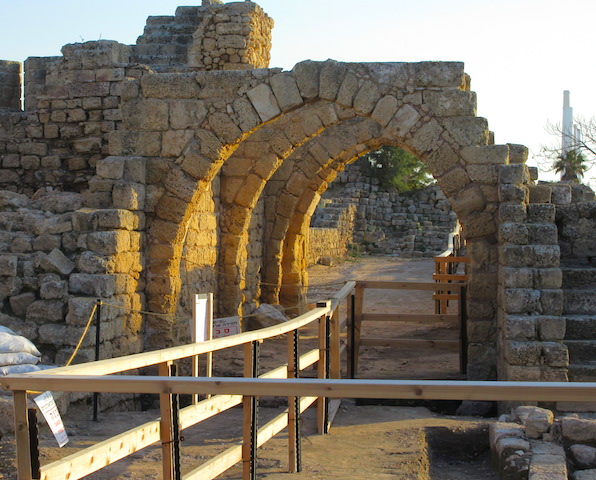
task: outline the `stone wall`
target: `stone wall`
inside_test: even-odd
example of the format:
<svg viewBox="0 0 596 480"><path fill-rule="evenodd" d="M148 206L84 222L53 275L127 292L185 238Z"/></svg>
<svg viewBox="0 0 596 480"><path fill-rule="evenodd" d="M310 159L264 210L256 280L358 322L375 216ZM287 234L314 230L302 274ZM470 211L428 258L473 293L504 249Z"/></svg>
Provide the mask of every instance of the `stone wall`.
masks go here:
<svg viewBox="0 0 596 480"><path fill-rule="evenodd" d="M352 238L341 235L328 234L326 244L330 245L331 250L326 253L318 251L319 256L338 256L335 252L346 251L349 242L354 253L392 255L408 258L429 257L437 255L446 249L449 235L456 227L457 219L441 189L435 184L420 190L401 194L384 190L377 179L366 174L366 170L357 162L348 166L345 171L341 172L330 187L323 195L323 199L315 211L312 222L311 235L322 236L314 230L320 228L337 228L339 215L349 207L354 207L356 211L353 224ZM339 241L342 245L334 246L334 241ZM311 248L318 243L311 241Z"/></svg>
<svg viewBox="0 0 596 480"><path fill-rule="evenodd" d="M0 60L0 109L6 108L8 109L19 110L21 102L21 65L19 62Z"/></svg>
<svg viewBox="0 0 596 480"><path fill-rule="evenodd" d="M307 261L309 265L318 263L323 257L342 258L346 256L353 241L356 209L356 205L350 204L341 210L335 219L333 219L332 227L323 228L321 227L310 227L309 233ZM322 203L326 203L323 199Z"/></svg>

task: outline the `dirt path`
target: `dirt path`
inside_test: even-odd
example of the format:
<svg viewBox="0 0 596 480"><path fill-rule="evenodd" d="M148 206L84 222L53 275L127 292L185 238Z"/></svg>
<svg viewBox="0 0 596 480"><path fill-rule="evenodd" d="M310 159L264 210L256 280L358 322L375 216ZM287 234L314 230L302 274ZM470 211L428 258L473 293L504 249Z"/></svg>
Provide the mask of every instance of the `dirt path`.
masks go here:
<svg viewBox="0 0 596 480"><path fill-rule="evenodd" d="M284 432L259 450L258 477L270 480L293 479L327 479L488 480L496 479L488 464L486 426L485 420L438 415L423 407L363 406L346 399L336 417L330 435L320 436L315 434L312 408L302 416L302 440L303 472L293 475L287 474L287 439ZM309 270L310 278L309 300L314 301L327 298L337 291L346 279L368 279L411 281L429 281L433 266L432 261L408 261L392 258L369 258L356 262L344 262L334 267L315 266ZM450 378L459 376L457 352L437 350L431 351L399 350L384 348L362 348L360 378ZM71 441L63 450L57 449L50 433L44 428L41 435L42 465L158 417L159 411L101 414L99 423L91 422L91 407L70 408L64 418ZM182 447L182 474L186 473L240 440L242 428L242 409L236 408L185 431ZM148 448L88 477L93 480L161 478L161 452L157 446ZM423 293L372 291L365 297L365 310L377 312L421 313L432 311L432 302ZM384 324L378 323L362 334L419 337L456 335L457 331L448 325L433 326ZM14 478L14 439L6 435L0 442L0 478ZM239 375L242 369L242 351L215 358L217 375ZM263 350L261 363L264 371L268 365L278 366L286 351L286 339L279 339ZM259 425L263 424L284 410L284 400L262 399L263 408L259 411ZM218 478L241 480L241 466L238 465Z"/></svg>

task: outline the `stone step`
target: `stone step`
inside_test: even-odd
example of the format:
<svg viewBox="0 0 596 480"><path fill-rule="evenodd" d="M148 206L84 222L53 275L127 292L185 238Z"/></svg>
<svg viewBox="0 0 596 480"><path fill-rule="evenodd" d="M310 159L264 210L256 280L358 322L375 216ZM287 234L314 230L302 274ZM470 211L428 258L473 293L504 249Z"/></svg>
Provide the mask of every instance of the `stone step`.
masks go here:
<svg viewBox="0 0 596 480"><path fill-rule="evenodd" d="M591 363L571 363L568 369L569 381L576 382L596 382L596 361Z"/></svg>
<svg viewBox="0 0 596 480"><path fill-rule="evenodd" d="M565 339L574 340L589 340L596 339L596 315L579 315L575 316L566 316L566 328Z"/></svg>
<svg viewBox="0 0 596 480"><path fill-rule="evenodd" d="M570 364L586 364L596 359L596 340L564 340L564 344L568 347Z"/></svg>
<svg viewBox="0 0 596 480"><path fill-rule="evenodd" d="M564 289L571 289L581 287L593 286L596 287L596 268L588 267L569 267L561 266L563 277L562 284Z"/></svg>
<svg viewBox="0 0 596 480"><path fill-rule="evenodd" d="M596 289L588 288L563 289L563 314L576 315L585 315L596 314Z"/></svg>

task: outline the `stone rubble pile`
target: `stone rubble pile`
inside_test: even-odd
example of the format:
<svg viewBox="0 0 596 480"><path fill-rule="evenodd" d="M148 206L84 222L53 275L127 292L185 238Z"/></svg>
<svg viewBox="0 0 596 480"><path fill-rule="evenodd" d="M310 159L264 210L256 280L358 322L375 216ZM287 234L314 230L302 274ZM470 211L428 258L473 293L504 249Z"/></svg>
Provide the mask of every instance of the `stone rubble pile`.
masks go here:
<svg viewBox="0 0 596 480"><path fill-rule="evenodd" d="M534 406L521 406L513 409L511 413L500 417L498 422L491 424L489 430L491 450L502 480L592 480L596 478L596 420L592 414L566 414L557 418L551 410Z"/></svg>

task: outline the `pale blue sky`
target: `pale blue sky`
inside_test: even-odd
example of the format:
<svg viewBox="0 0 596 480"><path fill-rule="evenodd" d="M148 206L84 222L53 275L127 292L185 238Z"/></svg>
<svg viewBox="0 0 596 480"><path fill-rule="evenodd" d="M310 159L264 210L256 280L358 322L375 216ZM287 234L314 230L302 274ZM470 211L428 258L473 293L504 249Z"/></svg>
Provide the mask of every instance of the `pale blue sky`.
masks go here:
<svg viewBox="0 0 596 480"><path fill-rule="evenodd" d="M591 117L596 115L596 96L594 92L596 69L593 53L596 42L596 2L585 0L419 0L262 0L258 2L275 21L271 66L291 69L294 64L304 59L323 60L330 58L342 61L404 61L449 60L463 61L472 80L472 88L478 95L479 115L486 117L498 143L522 143L537 153L541 144L558 142L546 134L544 128L547 121L560 122L564 89L571 90L571 101L576 114ZM99 2L74 0L0 0L0 59L22 61L29 56L56 56L64 44L103 38L132 44L142 32L147 15L173 15L178 5L199 5L201 1L167 0L103 0ZM587 176L596 177L596 169Z"/></svg>

